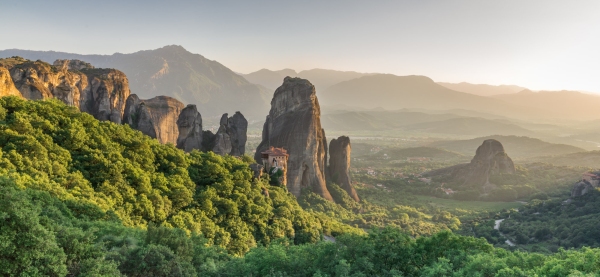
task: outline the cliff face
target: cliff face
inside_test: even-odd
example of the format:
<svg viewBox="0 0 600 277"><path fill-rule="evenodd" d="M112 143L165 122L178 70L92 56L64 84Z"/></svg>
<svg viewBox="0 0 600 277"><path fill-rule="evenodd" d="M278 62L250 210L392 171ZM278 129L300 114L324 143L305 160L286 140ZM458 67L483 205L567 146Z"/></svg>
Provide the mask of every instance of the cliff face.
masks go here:
<svg viewBox="0 0 600 277"><path fill-rule="evenodd" d="M470 163L458 165L429 172L424 175L431 176L446 176L448 180L460 183L465 186L485 186L490 185L489 178L492 174L513 174L516 172L514 164L512 160L504 150L503 145L498 141L493 139L489 139L484 141L482 145L476 150L476 154Z"/></svg>
<svg viewBox="0 0 600 277"><path fill-rule="evenodd" d="M184 104L173 98L164 96L160 96L147 100L141 100L134 93L127 99L126 103L125 112L123 118L123 123L128 124L133 128L138 130L151 137L156 138L162 143L171 143L176 144L179 136L179 129L177 125L177 121L181 112L184 107Z"/></svg>
<svg viewBox="0 0 600 277"><path fill-rule="evenodd" d="M69 105L73 106L80 107L80 99L82 92L88 85L87 76L81 73L77 73L71 72L65 69L58 69L44 62L38 61L18 60L14 60L14 65L8 68L11 74L12 79L16 87L26 99L37 100L52 98L57 98Z"/></svg>
<svg viewBox="0 0 600 277"><path fill-rule="evenodd" d="M329 166L328 170L331 182L338 184L342 188L357 202L360 200L355 190L352 186L349 171L351 159L351 149L350 138L346 136L342 136L332 140L329 147Z"/></svg>
<svg viewBox="0 0 600 277"><path fill-rule="evenodd" d="M85 89L80 100L80 110L91 114L100 120L109 120L116 123L121 123L123 117L126 101L130 94L128 80L124 73L120 71L112 69L83 69L82 71L87 75L89 84Z"/></svg>
<svg viewBox="0 0 600 277"><path fill-rule="evenodd" d="M56 98L68 105L74 106L85 112L89 113L99 120L109 120L116 123L121 123L126 100L130 93L127 77L122 72L112 69L96 69L88 63L76 60L57 60L53 65L40 61L31 61L15 57L1 60L0 66L9 70L12 81L22 96L27 99L36 100Z"/></svg>
<svg viewBox="0 0 600 277"><path fill-rule="evenodd" d="M21 93L18 91L14 84L10 75L10 73L6 68L2 67L0 67L0 97L7 96L17 96L22 97Z"/></svg>
<svg viewBox="0 0 600 277"><path fill-rule="evenodd" d="M202 150L202 140L203 136L202 131L202 119L201 115L197 110L196 105L189 105L182 110L178 118L177 123L179 134L176 147L188 152L194 149Z"/></svg>
<svg viewBox="0 0 600 277"><path fill-rule="evenodd" d="M294 195L299 196L302 188L308 188L333 202L331 195L326 187L325 175L326 139L320 121L320 107L316 96L315 87L307 80L296 78L286 77L283 83L275 92L271 104L271 109L264 125L262 140L257 149L255 157L257 161L261 160L260 153L271 146L284 148L289 153L287 175L287 187Z"/></svg>

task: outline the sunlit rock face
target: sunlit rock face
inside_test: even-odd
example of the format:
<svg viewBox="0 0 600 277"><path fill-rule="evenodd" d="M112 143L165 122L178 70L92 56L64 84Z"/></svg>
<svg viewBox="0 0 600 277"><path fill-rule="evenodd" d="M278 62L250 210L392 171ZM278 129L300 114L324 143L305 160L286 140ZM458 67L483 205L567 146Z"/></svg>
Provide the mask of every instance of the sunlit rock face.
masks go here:
<svg viewBox="0 0 600 277"><path fill-rule="evenodd" d="M123 119L123 123L128 124L132 127L151 137L156 138L162 143L169 143L176 144L179 136L179 129L177 121L184 107L183 103L173 98L165 96L160 96L146 100L142 100L133 93L127 100Z"/></svg>
<svg viewBox="0 0 600 277"><path fill-rule="evenodd" d="M328 172L330 181L337 184L342 188L356 201L360 201L358 195L352 186L349 171L351 159L351 149L350 138L346 136L341 136L331 141L329 147L329 165Z"/></svg>
<svg viewBox="0 0 600 277"><path fill-rule="evenodd" d="M7 96L15 96L22 97L21 93L17 89L14 84L10 75L10 73L6 68L2 67L0 67L0 97Z"/></svg>
<svg viewBox="0 0 600 277"><path fill-rule="evenodd" d="M283 83L275 92L271 102L271 108L263 128L262 140L256 151L255 160L261 161L260 153L272 146L285 149L289 155L287 166L287 187L295 196L300 196L302 188L308 188L327 199L333 201L325 183L326 159L327 148L325 134L320 121L320 108L316 93L315 88L308 80L297 78L286 77Z"/></svg>
<svg viewBox="0 0 600 277"><path fill-rule="evenodd" d="M506 153L502 144L498 140L490 139L485 141L478 148L474 157L470 163L457 165L450 167L432 171L425 174L427 176L444 176L450 182L456 182L466 186L483 186L484 188L490 184L489 177L494 174L513 174L516 172L514 164L512 160Z"/></svg>
<svg viewBox="0 0 600 277"><path fill-rule="evenodd" d="M53 65L40 61L33 61L17 58L11 58L2 60L2 65L9 70L11 78L16 88L25 99L38 100L56 98L68 105L74 106L83 112L87 112L100 120L107 120L117 123L121 123L127 98L130 94L128 79L123 72L113 69L98 69L85 62L77 60L57 60Z"/></svg>

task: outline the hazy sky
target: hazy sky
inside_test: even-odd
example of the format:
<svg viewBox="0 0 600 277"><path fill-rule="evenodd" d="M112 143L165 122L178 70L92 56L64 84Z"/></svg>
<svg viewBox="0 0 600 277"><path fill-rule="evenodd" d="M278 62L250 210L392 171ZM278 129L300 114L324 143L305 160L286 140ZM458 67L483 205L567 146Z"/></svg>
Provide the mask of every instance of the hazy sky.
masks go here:
<svg viewBox="0 0 600 277"><path fill-rule="evenodd" d="M188 50L218 61L237 72L247 73L263 68L275 69L292 68L298 70L317 68L389 73L400 75L425 75L439 81L521 85L534 89L573 89L600 92L600 0L556 1L549 0L455 1L398 1L262 1L258 0L232 1L223 0L207 1L128 1L124 0L80 1L33 1L0 0L0 18L3 26L0 30L0 49L15 48L37 50L50 50L89 54L129 53L174 44L182 45Z"/></svg>

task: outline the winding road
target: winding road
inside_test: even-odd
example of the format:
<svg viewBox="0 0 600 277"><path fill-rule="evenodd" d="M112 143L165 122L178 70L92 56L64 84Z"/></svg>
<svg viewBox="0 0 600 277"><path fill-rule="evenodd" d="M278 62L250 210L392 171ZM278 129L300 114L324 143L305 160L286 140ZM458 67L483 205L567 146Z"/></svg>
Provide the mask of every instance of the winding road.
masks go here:
<svg viewBox="0 0 600 277"><path fill-rule="evenodd" d="M500 220L495 220L495 222L494 229L499 231L500 235L506 238L506 236L500 232L499 228L501 223L506 219L498 219ZM510 246L514 246L517 245L508 239L504 242Z"/></svg>

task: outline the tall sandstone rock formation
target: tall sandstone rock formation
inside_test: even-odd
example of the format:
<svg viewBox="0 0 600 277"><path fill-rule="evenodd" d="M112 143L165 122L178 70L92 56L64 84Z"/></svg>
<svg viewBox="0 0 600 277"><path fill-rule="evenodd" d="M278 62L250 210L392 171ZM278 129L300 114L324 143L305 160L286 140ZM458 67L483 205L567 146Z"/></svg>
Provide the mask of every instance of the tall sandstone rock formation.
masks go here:
<svg viewBox="0 0 600 277"><path fill-rule="evenodd" d="M482 145L477 148L474 158L467 164L462 164L442 169L432 171L424 175L430 176L443 176L447 177L449 181L457 182L465 186L482 186L485 190L490 184L489 177L494 174L513 174L516 172L514 164L512 160L505 151L502 144L498 141L493 139L489 139L484 141Z"/></svg>
<svg viewBox="0 0 600 277"><path fill-rule="evenodd" d="M176 144L179 136L179 129L177 122L181 112L184 108L184 104L173 98L165 96L159 96L146 100L141 100L134 93L127 98L125 111L123 119L123 124L128 124L133 128L139 130L143 133L151 137L156 138L162 143L169 143Z"/></svg>
<svg viewBox="0 0 600 277"><path fill-rule="evenodd" d="M32 100L38 100L52 98L56 98L68 105L74 106L100 120L109 120L116 123L121 123L126 100L130 93L127 77L122 72L112 69L97 69L87 63L76 60L57 60L53 65L40 61L31 61L16 57L0 60L0 66L8 69L13 83L23 97Z"/></svg>
<svg viewBox="0 0 600 277"><path fill-rule="evenodd" d="M350 138L346 136L341 136L336 139L334 139L330 142L329 151L329 166L328 171L331 182L338 184L342 188L357 202L360 200L355 190L352 186L349 171L351 159L351 149Z"/></svg>
<svg viewBox="0 0 600 277"><path fill-rule="evenodd" d="M202 149L202 136L203 138L202 129L202 119L201 115L198 111L196 105L191 104L184 108L181 112L178 118L177 123L179 134L176 147L185 151L189 152L195 149L200 150Z"/></svg>
<svg viewBox="0 0 600 277"><path fill-rule="evenodd" d="M333 202L333 200L326 186L325 175L326 154L327 148L325 135L320 122L320 107L316 95L315 87L308 80L297 78L286 77L283 83L275 92L271 104L271 109L264 125L262 135L262 140L257 149L255 157L257 161L261 160L260 153L271 146L285 148L289 156L287 166L287 188L296 196L300 196L301 188L309 188L316 193Z"/></svg>

